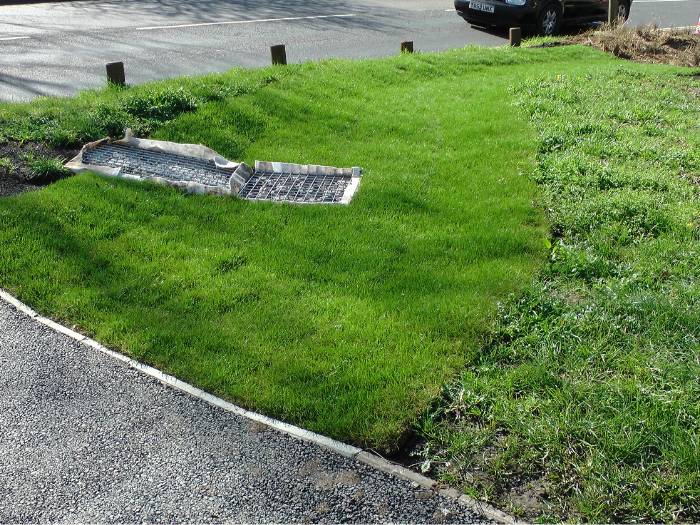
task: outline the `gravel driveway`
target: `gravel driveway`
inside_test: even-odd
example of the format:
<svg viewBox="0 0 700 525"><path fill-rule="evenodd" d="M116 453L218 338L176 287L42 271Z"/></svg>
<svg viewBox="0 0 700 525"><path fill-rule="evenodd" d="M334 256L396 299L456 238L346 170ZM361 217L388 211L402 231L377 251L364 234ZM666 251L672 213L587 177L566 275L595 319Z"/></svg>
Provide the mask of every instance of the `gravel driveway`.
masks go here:
<svg viewBox="0 0 700 525"><path fill-rule="evenodd" d="M417 483L401 479L213 405L172 388L121 361L45 326L0 298L0 522L288 522L490 522L466 505Z"/></svg>

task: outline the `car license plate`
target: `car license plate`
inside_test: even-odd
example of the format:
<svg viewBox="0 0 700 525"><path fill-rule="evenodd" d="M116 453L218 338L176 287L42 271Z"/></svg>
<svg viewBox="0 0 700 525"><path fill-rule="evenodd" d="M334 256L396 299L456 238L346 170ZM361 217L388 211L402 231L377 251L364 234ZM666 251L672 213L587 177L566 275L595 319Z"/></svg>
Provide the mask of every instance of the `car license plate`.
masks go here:
<svg viewBox="0 0 700 525"><path fill-rule="evenodd" d="M490 5L483 4L478 2L470 1L469 6L470 9L486 12L490 13L494 13L494 6Z"/></svg>

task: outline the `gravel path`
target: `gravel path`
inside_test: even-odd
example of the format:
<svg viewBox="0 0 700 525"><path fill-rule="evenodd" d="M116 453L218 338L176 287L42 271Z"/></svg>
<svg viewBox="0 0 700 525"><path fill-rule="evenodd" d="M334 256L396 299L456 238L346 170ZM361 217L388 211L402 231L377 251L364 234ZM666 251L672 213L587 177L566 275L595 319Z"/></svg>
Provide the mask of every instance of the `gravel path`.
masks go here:
<svg viewBox="0 0 700 525"><path fill-rule="evenodd" d="M0 522L257 522L406 522L488 522L455 500L376 470L311 443L297 439L173 389L115 359L47 327L0 299Z"/></svg>

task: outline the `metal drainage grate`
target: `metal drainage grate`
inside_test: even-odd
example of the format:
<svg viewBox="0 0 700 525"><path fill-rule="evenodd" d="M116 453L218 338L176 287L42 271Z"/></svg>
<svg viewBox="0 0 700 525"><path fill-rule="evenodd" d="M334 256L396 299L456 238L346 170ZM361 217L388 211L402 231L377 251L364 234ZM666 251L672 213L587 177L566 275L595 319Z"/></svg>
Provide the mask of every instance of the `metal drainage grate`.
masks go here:
<svg viewBox="0 0 700 525"><path fill-rule="evenodd" d="M218 168L213 160L185 156L171 153L148 150L111 143L97 146L83 152L83 163L88 165L103 166L114 168L122 168L122 174L133 175L141 177L161 177L171 181L194 182L209 186L220 186L227 185L232 175L231 171Z"/></svg>
<svg viewBox="0 0 700 525"><path fill-rule="evenodd" d="M254 200L263 200L284 201L298 203L340 203L346 195L346 191L352 182L353 169L341 169L322 166L306 166L294 164L262 162L256 161L256 170L238 194L242 198Z"/></svg>
<svg viewBox="0 0 700 525"><path fill-rule="evenodd" d="M71 163L75 163L74 169L100 169L105 167L118 170L117 176L139 178L173 186L195 193L207 193L220 195L231 194L250 200L268 200L298 203L335 203L348 204L359 184L362 168L337 168L325 166L256 161L254 170L244 163L234 164L235 170L223 168L213 160L115 143L100 143L82 151Z"/></svg>

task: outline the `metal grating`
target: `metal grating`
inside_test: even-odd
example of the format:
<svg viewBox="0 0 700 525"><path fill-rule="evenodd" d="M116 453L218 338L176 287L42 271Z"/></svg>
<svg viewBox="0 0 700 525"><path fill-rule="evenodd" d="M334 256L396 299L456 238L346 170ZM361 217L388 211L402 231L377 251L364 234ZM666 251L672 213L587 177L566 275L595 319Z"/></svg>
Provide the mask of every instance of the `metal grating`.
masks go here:
<svg viewBox="0 0 700 525"><path fill-rule="evenodd" d="M243 198L258 200L264 200L283 201L299 203L339 203L343 197L346 189L351 182L351 175L325 174L319 174L279 173L256 170L238 195Z"/></svg>
<svg viewBox="0 0 700 525"><path fill-rule="evenodd" d="M151 141L148 150L126 144L101 141L88 146L69 164L73 170L96 170L107 175L151 180L157 183L170 185L196 194L235 195L250 200L262 200L283 201L295 203L348 204L357 188L362 174L362 167L336 168L328 166L256 161L254 169L244 163L235 164L225 161L225 166L209 159L165 151ZM214 153L207 149L206 156Z"/></svg>
<svg viewBox="0 0 700 525"><path fill-rule="evenodd" d="M232 175L231 171L218 168L213 160L185 156L172 153L141 149L112 143L99 145L83 152L83 162L88 165L103 166L114 168L122 168L122 174L133 175L141 177L161 177L172 181L193 182L209 186L221 186L227 184Z"/></svg>

